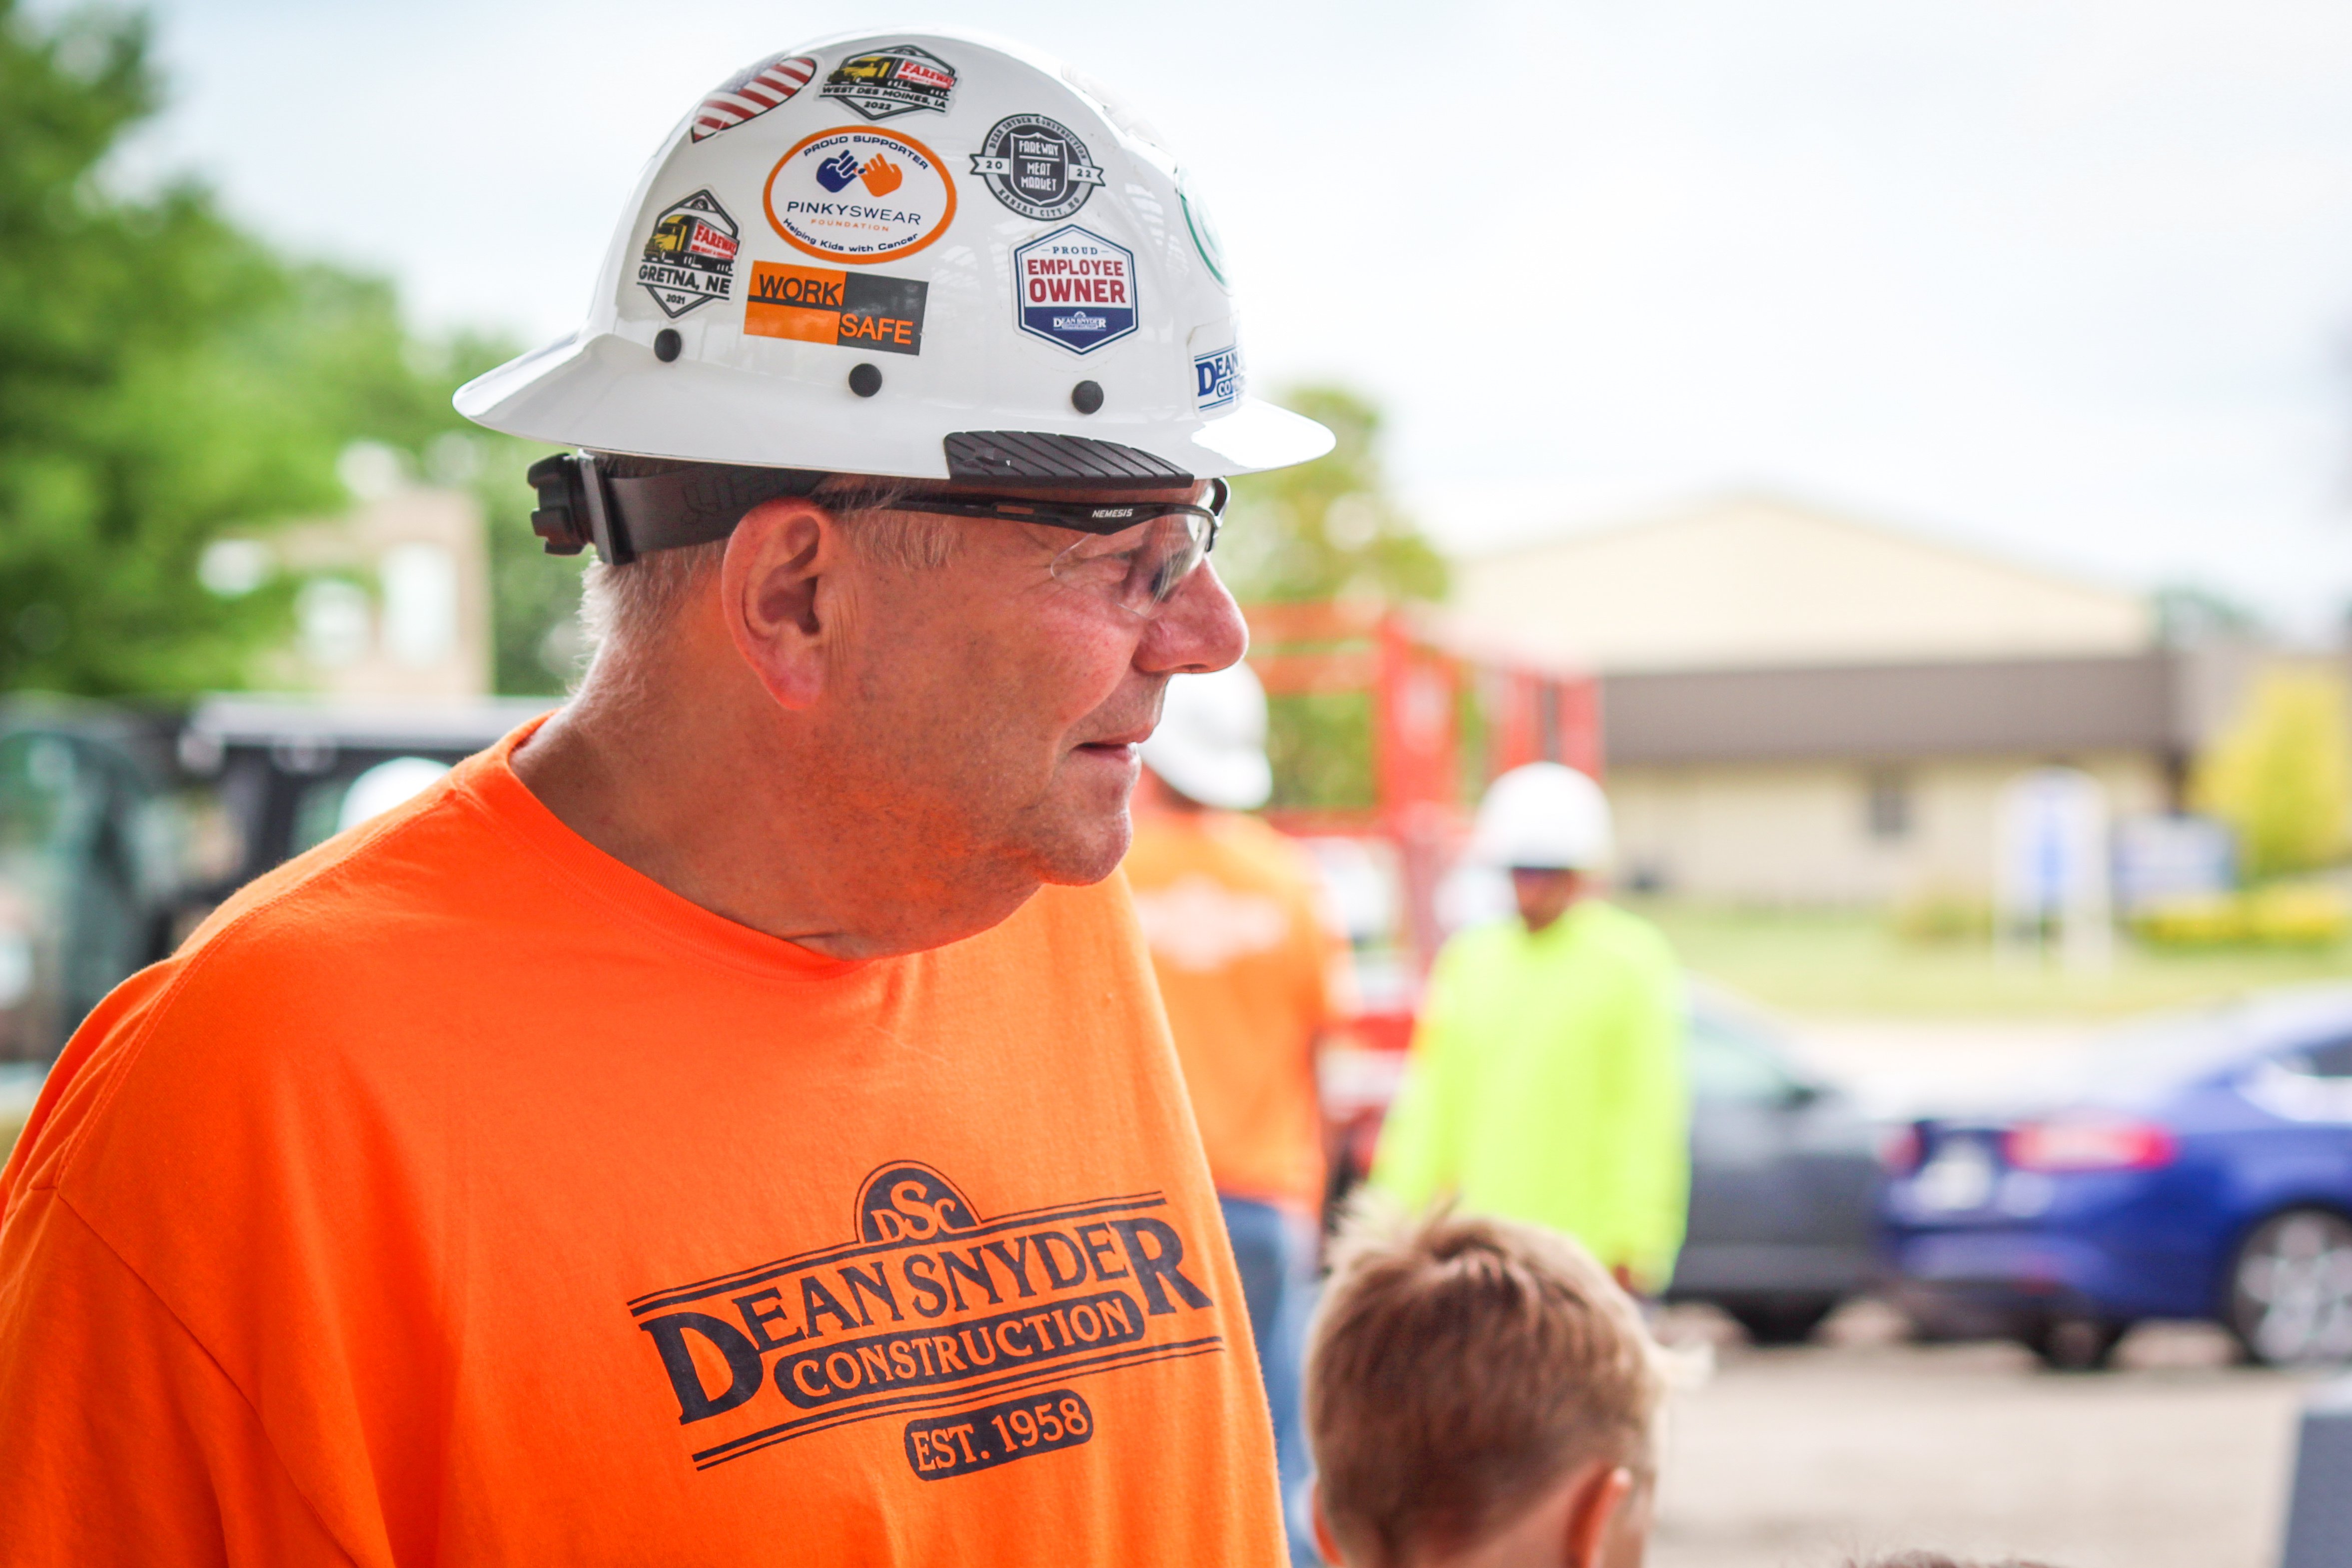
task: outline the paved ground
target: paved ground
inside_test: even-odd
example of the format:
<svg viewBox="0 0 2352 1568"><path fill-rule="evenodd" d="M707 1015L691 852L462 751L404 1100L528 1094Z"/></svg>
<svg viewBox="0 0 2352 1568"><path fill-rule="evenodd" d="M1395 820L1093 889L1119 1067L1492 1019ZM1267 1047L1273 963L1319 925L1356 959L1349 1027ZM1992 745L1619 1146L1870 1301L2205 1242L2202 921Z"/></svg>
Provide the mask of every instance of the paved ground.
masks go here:
<svg viewBox="0 0 2352 1568"><path fill-rule="evenodd" d="M2023 1352L1999 1345L1920 1347L1905 1343L1894 1315L1866 1303L1834 1320L1821 1346L1757 1352L1704 1311L1677 1311L1667 1330L1718 1345L1715 1375L1675 1398L1653 1568L1840 1568L1854 1554L1924 1547L1990 1558L2019 1554L2062 1568L2273 1568L2279 1552L2303 1383L2232 1364L2219 1332L2182 1327L2145 1327L2125 1343L2116 1373L2065 1377L2036 1371ZM1818 1017L1791 1019L1802 1052L1882 1115L1974 1100L2082 1047L2097 1030L2074 1021L1923 1021Z"/></svg>
<svg viewBox="0 0 2352 1568"><path fill-rule="evenodd" d="M1920 1347L1895 1342L1887 1318L1864 1306L1831 1325L1849 1343L1771 1351L1723 1348L1711 1378L1675 1398L1652 1568L1841 1568L1853 1554L1924 1547L1990 1558L2017 1553L2063 1568L2271 1568L2278 1554L2302 1385L2289 1377L2228 1365L2221 1336L2189 1329L2143 1330L2125 1345L2122 1371L2062 1376L2035 1371L2022 1352L1996 1345ZM1677 1313L1677 1328L1704 1334L1709 1326Z"/></svg>

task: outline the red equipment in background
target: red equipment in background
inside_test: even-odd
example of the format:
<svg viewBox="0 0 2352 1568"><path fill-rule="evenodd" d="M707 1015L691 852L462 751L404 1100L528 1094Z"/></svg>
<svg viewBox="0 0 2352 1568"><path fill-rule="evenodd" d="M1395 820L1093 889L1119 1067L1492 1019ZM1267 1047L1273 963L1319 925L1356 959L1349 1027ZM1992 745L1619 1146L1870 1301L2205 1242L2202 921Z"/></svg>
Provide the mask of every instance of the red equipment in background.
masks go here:
<svg viewBox="0 0 2352 1568"><path fill-rule="evenodd" d="M1402 928L1398 933L1416 977L1425 973L1443 937L1435 910L1437 886L1457 858L1477 801L1494 776L1529 762L1553 759L1599 777L1602 757L1598 682L1592 678L1476 652L1456 637L1381 605L1328 602L1255 605L1244 609L1253 637L1249 662L1274 700L1288 695L1369 693L1373 799L1359 805L1272 809L1267 816L1281 829L1299 837L1340 837L1382 840L1394 850L1402 881ZM1476 721L1482 743L1465 745L1465 717Z"/></svg>

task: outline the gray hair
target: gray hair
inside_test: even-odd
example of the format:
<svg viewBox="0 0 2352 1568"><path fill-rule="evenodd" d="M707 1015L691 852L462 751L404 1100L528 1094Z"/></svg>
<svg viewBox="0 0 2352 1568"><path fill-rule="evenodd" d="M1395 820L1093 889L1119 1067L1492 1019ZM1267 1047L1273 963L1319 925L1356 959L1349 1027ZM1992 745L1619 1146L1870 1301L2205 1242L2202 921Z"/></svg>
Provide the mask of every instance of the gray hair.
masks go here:
<svg viewBox="0 0 2352 1568"><path fill-rule="evenodd" d="M585 570L581 616L600 662L606 650L635 649L660 637L716 574L728 544L722 540L657 552L617 566L597 561ZM824 504L840 521L852 546L863 559L907 572L936 571L954 560L963 538L951 518L894 510L916 488L908 483L854 475L832 475L818 486L812 498ZM608 459L621 475L648 474L680 466L653 459Z"/></svg>

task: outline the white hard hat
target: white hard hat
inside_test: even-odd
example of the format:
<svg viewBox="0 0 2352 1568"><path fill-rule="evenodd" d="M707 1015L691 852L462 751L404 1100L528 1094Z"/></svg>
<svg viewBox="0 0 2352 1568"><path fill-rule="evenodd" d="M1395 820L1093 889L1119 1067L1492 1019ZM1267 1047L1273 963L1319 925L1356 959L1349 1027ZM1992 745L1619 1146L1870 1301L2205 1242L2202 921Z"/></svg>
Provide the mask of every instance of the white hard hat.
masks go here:
<svg viewBox="0 0 2352 1568"><path fill-rule="evenodd" d="M1175 676L1168 682L1159 725L1139 748L1143 763L1177 792L1203 805L1227 810L1251 810L1264 804L1271 793L1272 774L1265 751L1267 704L1262 684L1244 663L1212 673Z"/></svg>
<svg viewBox="0 0 2352 1568"><path fill-rule="evenodd" d="M373 765L356 776L347 790L338 810L337 831L344 831L395 807L429 788L451 771L447 764L427 758L403 755Z"/></svg>
<svg viewBox="0 0 2352 1568"><path fill-rule="evenodd" d="M729 78L682 119L646 168L610 245L584 325L571 336L482 375L457 394L457 410L487 426L521 437L635 457L809 471L1044 485L1163 486L1304 462L1331 447L1328 431L1245 394L1235 313L1213 228L1172 155L1090 79L1031 49L955 33L838 35L771 57Z"/></svg>
<svg viewBox="0 0 2352 1568"><path fill-rule="evenodd" d="M1494 781L1479 808L1471 847L1473 855L1493 866L1591 870L1606 863L1612 851L1612 813L1600 785L1583 773L1556 763L1538 762L1511 770Z"/></svg>

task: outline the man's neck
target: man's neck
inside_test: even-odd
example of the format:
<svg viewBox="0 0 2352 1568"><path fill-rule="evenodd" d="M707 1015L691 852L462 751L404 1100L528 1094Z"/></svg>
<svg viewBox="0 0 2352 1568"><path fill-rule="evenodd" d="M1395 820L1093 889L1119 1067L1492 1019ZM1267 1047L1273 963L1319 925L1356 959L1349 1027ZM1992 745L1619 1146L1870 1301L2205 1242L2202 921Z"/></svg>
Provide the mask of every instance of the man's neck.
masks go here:
<svg viewBox="0 0 2352 1568"><path fill-rule="evenodd" d="M901 864L871 818L829 788L755 686L748 693L645 675L624 685L593 680L512 755L520 781L564 825L598 849L704 910L832 958L871 959L940 946L985 930L1013 913L1034 890L1034 883L983 890L952 884L924 866ZM705 700L681 703L659 693L692 689Z"/></svg>

